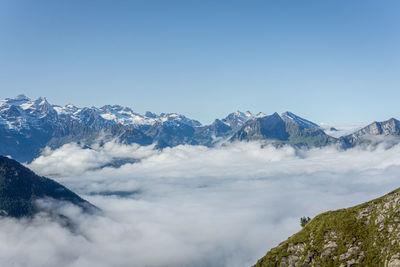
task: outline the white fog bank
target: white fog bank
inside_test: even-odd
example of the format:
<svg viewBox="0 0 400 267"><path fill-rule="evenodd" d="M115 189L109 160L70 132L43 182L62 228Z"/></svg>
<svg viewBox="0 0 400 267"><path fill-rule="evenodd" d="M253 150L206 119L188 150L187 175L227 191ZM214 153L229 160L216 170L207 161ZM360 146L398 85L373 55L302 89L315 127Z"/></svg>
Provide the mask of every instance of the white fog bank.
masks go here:
<svg viewBox="0 0 400 267"><path fill-rule="evenodd" d="M32 222L0 219L0 266L11 266L219 266L251 266L270 249L300 229L299 220L301 216L314 216L324 211L351 206L378 197L400 186L400 147L339 151L334 147L301 151L288 147L277 149L271 146L263 148L257 143L240 143L218 148L209 148L198 146L180 146L159 151L137 146L126 146L110 143L105 146L87 150L73 144L66 145L56 150L47 150L28 166L40 175L48 175L75 191L102 209L105 215L92 216L81 214L75 207L65 207L63 212L73 218L79 230L74 234L44 217L39 216ZM134 158L140 162L125 164L119 168L104 167L115 157Z"/></svg>

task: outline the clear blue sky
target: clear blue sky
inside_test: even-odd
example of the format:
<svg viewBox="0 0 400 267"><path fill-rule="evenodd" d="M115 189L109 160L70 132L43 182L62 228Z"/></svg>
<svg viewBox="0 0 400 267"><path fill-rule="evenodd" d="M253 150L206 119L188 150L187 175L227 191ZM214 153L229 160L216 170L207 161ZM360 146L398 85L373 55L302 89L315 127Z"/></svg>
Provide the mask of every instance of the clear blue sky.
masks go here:
<svg viewBox="0 0 400 267"><path fill-rule="evenodd" d="M0 0L0 92L2 98L24 93L31 97L46 96L50 102L60 104L73 103L80 106L97 106L116 103L132 107L135 111L178 112L207 123L237 109L269 113L289 110L314 121L339 123L366 122L400 116L400 1L319 1L194 1L189 0L181 1L104 1L96 0L40 1Z"/></svg>

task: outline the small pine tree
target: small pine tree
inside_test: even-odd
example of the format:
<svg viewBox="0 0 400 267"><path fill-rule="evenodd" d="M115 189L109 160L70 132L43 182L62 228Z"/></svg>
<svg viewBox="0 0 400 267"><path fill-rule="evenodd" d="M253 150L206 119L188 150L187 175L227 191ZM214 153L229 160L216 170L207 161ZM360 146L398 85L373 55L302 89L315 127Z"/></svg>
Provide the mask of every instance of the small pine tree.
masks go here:
<svg viewBox="0 0 400 267"><path fill-rule="evenodd" d="M300 224L303 228L311 219L310 217L304 217L306 216L300 218Z"/></svg>

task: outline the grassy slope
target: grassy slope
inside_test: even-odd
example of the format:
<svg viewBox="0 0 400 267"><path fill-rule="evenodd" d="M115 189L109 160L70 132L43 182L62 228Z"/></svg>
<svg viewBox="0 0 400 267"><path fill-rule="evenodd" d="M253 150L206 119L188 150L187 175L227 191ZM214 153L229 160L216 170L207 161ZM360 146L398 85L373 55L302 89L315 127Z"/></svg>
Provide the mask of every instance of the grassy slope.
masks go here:
<svg viewBox="0 0 400 267"><path fill-rule="evenodd" d="M263 258L259 260L255 266L278 266L294 252L287 248L292 244L304 244L304 251L297 252L298 260L294 266L307 266L312 264L304 264L307 254L312 253L315 265L328 266L339 266L340 264L352 259L359 259L358 266L384 266L387 261L395 254L400 253L399 238L400 234L399 227L400 188L394 191L382 197L351 208L337 210L324 213L317 216L313 219L299 232L280 244L279 246L270 250ZM340 260L340 256L349 251L349 248L355 246L359 248L359 252L363 251L363 257L360 253L356 253L345 260ZM326 249L326 246L329 241L334 241L337 246L329 256L321 257L321 253ZM336 233L337 238L331 239L327 234L332 231ZM377 225L376 220L380 214L385 219ZM369 211L367 216L360 218L360 214L367 210ZM395 230L390 229L392 226Z"/></svg>

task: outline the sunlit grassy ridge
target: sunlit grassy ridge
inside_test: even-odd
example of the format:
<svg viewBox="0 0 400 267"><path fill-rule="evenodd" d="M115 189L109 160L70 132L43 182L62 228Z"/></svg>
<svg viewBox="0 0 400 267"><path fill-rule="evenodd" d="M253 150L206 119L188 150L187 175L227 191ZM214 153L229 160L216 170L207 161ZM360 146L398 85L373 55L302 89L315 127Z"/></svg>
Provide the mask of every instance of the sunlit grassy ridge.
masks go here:
<svg viewBox="0 0 400 267"><path fill-rule="evenodd" d="M400 188L387 195L354 207L323 213L314 218L299 232L269 251L264 257L259 260L255 266L378 266L400 266Z"/></svg>

